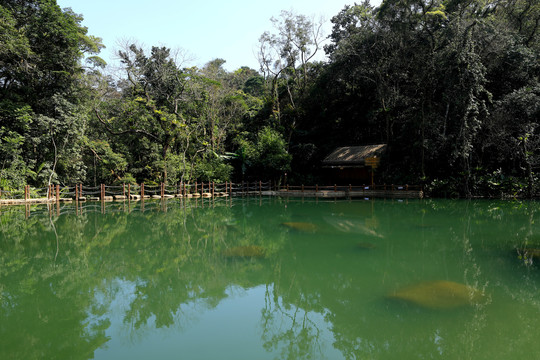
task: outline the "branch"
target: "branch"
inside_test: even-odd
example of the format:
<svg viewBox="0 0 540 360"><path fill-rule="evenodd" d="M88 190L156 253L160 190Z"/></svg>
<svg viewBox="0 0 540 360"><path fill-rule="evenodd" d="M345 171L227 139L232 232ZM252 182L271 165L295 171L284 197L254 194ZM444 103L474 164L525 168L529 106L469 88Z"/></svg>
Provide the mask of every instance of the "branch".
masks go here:
<svg viewBox="0 0 540 360"><path fill-rule="evenodd" d="M108 123L101 118L97 109L94 109L96 115L98 119L105 127L108 132L112 135L119 136L117 135L134 134L141 134L148 137L153 139L159 142L160 140L159 138L152 134L144 130L140 129L133 129L122 131L115 131L111 129Z"/></svg>
<svg viewBox="0 0 540 360"><path fill-rule="evenodd" d="M96 151L89 146L89 148L99 160L103 163L105 163L103 159L98 155ZM121 177L116 174L113 169L110 169L111 173L118 179L116 180L121 180Z"/></svg>

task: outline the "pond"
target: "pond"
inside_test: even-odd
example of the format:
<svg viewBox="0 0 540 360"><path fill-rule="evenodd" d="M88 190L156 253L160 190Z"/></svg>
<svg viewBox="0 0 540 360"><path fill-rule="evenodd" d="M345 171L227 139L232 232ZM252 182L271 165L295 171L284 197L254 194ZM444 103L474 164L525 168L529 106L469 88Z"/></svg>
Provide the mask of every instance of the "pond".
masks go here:
<svg viewBox="0 0 540 360"><path fill-rule="evenodd" d="M419 200L328 200L245 197L229 199L204 199L109 203L89 203L0 208L0 359L422 359L524 359L540 353L540 270L536 263L540 247L539 203L511 201Z"/></svg>

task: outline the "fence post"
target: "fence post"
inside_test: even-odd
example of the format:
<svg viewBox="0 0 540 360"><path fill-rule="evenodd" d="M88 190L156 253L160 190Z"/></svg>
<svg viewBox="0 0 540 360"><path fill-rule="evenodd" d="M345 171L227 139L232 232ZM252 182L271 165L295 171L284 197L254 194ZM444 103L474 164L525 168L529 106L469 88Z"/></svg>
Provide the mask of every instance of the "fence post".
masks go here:
<svg viewBox="0 0 540 360"><path fill-rule="evenodd" d="M198 185L196 180L195 185L195 193L199 192L198 191Z"/></svg>
<svg viewBox="0 0 540 360"><path fill-rule="evenodd" d="M301 188L302 193L304 193L304 183L303 185L302 183Z"/></svg>
<svg viewBox="0 0 540 360"><path fill-rule="evenodd" d="M128 184L128 200L132 199L131 198L131 184Z"/></svg>
<svg viewBox="0 0 540 360"><path fill-rule="evenodd" d="M316 184L316 194L318 191L318 184Z"/></svg>
<svg viewBox="0 0 540 360"><path fill-rule="evenodd" d="M215 182L212 182L212 191L211 189L212 199L215 195Z"/></svg>
<svg viewBox="0 0 540 360"><path fill-rule="evenodd" d="M78 202L79 198L79 189L78 184L76 184L75 189L75 201Z"/></svg>
<svg viewBox="0 0 540 360"><path fill-rule="evenodd" d="M141 197L141 200L144 199L144 183L141 183L140 193Z"/></svg>
<svg viewBox="0 0 540 360"><path fill-rule="evenodd" d="M123 183L123 195L125 199L126 194L125 183Z"/></svg>
<svg viewBox="0 0 540 360"><path fill-rule="evenodd" d="M259 195L262 195L262 182L260 179L259 184Z"/></svg>
<svg viewBox="0 0 540 360"><path fill-rule="evenodd" d="M56 186L56 201L59 202L60 198L59 185L58 183Z"/></svg>
<svg viewBox="0 0 540 360"><path fill-rule="evenodd" d="M334 192L338 191L337 190L337 184L334 184Z"/></svg>

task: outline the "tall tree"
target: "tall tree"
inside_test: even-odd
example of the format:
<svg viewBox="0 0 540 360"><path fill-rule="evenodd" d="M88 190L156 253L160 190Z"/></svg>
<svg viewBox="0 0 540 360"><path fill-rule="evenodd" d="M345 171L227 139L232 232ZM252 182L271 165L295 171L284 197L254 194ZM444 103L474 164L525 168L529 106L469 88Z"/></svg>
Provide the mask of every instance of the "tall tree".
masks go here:
<svg viewBox="0 0 540 360"><path fill-rule="evenodd" d="M0 94L1 108L0 112L3 140L20 150L13 152L18 155L16 163L24 163L24 172L32 184L39 185L53 178L60 182L65 181L71 176L83 175L82 169L78 174L70 173L65 167L66 172L58 172L56 165L62 163L62 158L69 158L65 164L76 162L82 167L77 154L80 135L84 133L85 123L81 107L82 101L79 90L82 86L81 77L84 72L82 61L86 56L97 54L103 46L100 39L87 34L87 29L81 25L82 17L74 13L69 9L61 10L54 0L25 1L5 0L0 6L0 23L2 44L0 52ZM95 56L91 56L91 61L95 64L103 64L102 60ZM48 175L36 176L41 172L48 172Z"/></svg>

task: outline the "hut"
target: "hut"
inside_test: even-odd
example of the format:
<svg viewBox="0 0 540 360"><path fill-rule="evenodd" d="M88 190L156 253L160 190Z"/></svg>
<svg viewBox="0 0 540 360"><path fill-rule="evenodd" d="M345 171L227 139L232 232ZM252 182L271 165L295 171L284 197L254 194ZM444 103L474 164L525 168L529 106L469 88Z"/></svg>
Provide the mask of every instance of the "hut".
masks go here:
<svg viewBox="0 0 540 360"><path fill-rule="evenodd" d="M368 184L373 182L373 169L377 167L380 159L386 150L387 144L377 144L375 145L353 146L340 147L331 152L322 162L322 166L327 182L343 185L350 184Z"/></svg>

